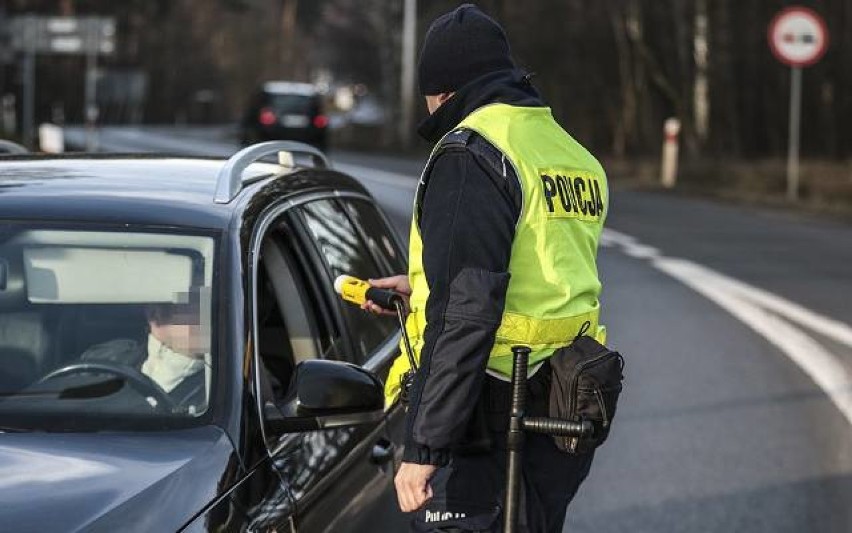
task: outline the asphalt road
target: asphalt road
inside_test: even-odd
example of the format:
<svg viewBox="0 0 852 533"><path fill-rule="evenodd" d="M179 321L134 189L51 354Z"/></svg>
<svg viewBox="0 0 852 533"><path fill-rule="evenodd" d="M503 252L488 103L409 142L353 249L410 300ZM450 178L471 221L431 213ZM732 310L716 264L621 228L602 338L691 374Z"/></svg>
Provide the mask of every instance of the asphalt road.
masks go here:
<svg viewBox="0 0 852 533"><path fill-rule="evenodd" d="M852 290L852 227L781 212L732 206L670 194L616 190L612 194L610 217L600 256L605 321L610 329L610 343L627 357L626 387L610 441L600 449L590 477L569 510L566 532L852 532ZM405 236L419 161L332 152L335 167L360 179L388 212L400 232ZM100 134L101 147L111 151L159 151L226 156L237 149L233 142L211 130L107 128ZM82 132L71 129L68 140L79 142Z"/></svg>

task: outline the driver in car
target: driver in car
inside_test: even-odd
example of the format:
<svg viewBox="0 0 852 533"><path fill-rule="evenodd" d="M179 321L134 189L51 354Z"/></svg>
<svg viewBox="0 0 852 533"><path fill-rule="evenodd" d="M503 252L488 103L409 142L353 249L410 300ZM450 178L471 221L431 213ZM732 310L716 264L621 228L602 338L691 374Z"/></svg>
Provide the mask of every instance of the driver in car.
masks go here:
<svg viewBox="0 0 852 533"><path fill-rule="evenodd" d="M145 309L148 328L147 339L142 343L133 339L118 339L102 343L87 349L81 357L82 361L100 361L125 365L138 369L160 387L177 405L192 411L201 411L206 403L205 374L204 370L209 349L209 339L201 333L199 307L196 301L191 303L171 304L149 304Z"/></svg>

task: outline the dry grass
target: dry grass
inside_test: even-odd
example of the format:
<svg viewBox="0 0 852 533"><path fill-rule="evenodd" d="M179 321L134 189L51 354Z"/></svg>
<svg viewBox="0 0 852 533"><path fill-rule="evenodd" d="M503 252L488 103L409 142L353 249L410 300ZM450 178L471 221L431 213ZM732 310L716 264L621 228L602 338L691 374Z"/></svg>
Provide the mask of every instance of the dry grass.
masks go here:
<svg viewBox="0 0 852 533"><path fill-rule="evenodd" d="M740 202L790 207L807 211L852 217L852 160L840 161L810 159L801 161L800 178L800 201L794 205L786 200L786 159L739 160L723 159L681 160L677 190L687 193L712 196ZM626 160L605 160L604 165L615 186L651 188L659 188L659 161L646 159Z"/></svg>

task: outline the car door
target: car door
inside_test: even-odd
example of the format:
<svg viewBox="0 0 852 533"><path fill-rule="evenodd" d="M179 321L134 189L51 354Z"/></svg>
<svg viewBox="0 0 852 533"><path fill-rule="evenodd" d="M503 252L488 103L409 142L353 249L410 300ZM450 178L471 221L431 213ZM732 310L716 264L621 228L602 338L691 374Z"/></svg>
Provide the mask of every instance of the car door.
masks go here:
<svg viewBox="0 0 852 533"><path fill-rule="evenodd" d="M369 249L379 265L384 275L407 274L407 256L398 237L391 227L387 219L377 208L374 203L358 198L341 198L340 201L352 221L360 230ZM395 443L395 466L401 461L405 421L405 412L398 403L388 410L386 417L386 434L389 441ZM376 357L370 369L385 382L394 358L399 355L399 350L395 350L394 357Z"/></svg>
<svg viewBox="0 0 852 533"><path fill-rule="evenodd" d="M272 210L263 235L259 237L257 269L255 273L256 297L254 326L256 379L261 417L265 416L264 409L286 395L293 369L301 361L312 358L340 360L364 365L381 353L392 354L397 333L393 321L354 322L357 318L347 315L332 291L332 272L342 264L357 265L354 274L374 277L384 274L364 243L362 235L336 200L321 195L282 205L280 210ZM372 425L338 429L278 435L265 428L264 439L274 468L281 477L281 489L298 512L296 517L287 517L287 527L302 531L374 531L377 512L386 516L391 502L394 449L383 421ZM330 241L340 244L333 258L325 257ZM369 319L369 315L353 307L355 311ZM280 494L272 500L283 501Z"/></svg>
<svg viewBox="0 0 852 533"><path fill-rule="evenodd" d="M301 205L296 213L317 258L324 265L324 281L318 284L323 290L322 300L327 301L339 319L339 326L346 342L339 342L339 352L329 354L329 358L340 358L367 368L382 379L386 378L391 362L398 352L399 329L397 319L390 317L376 317L339 298L333 291L333 280L342 273L365 279L391 275L404 271L403 255L396 240L373 203L368 197L356 194L339 193L336 197L319 199ZM380 478L374 479L368 489L354 486L356 502L349 507L360 507L360 516L369 518L366 522L357 521L351 525L341 520L336 522L334 531L397 531L405 528L405 518L398 509L392 482L394 472L393 464L400 451L400 443L389 438L386 418L379 440L373 434L363 443L370 462L382 465ZM316 509L324 514L339 509L335 495L328 494L327 507L320 502ZM366 223L368 219L379 222L380 232ZM345 498L346 484L344 479L339 494ZM384 253L377 253L377 246L384 246Z"/></svg>

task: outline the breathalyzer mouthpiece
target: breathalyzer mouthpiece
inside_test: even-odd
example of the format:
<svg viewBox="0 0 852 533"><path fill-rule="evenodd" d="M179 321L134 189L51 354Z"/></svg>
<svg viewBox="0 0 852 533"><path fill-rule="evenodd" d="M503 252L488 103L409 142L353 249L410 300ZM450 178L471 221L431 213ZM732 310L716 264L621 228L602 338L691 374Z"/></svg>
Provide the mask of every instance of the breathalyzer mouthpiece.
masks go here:
<svg viewBox="0 0 852 533"><path fill-rule="evenodd" d="M373 287L366 281L347 275L339 275L334 282L334 290L345 300L360 305L369 300L383 308L389 310L394 310L397 302L403 302L401 295L391 290Z"/></svg>

